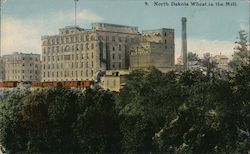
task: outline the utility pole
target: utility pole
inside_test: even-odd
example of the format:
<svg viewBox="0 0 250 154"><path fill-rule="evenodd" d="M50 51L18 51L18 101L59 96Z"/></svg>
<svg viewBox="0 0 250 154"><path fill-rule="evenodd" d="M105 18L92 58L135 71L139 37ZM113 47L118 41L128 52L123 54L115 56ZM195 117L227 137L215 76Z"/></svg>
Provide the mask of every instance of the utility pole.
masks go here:
<svg viewBox="0 0 250 154"><path fill-rule="evenodd" d="M77 4L78 0L74 0L75 2L75 26L77 26Z"/></svg>

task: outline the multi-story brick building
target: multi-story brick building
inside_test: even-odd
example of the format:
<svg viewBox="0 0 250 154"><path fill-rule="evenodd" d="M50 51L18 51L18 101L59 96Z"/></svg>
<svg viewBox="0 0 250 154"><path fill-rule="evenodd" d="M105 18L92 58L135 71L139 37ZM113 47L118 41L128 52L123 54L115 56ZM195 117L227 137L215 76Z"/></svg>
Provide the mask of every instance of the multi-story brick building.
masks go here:
<svg viewBox="0 0 250 154"><path fill-rule="evenodd" d="M115 70L126 69L135 67L138 62L136 61L137 57L131 57L130 54L134 47L139 48L145 44L149 44L153 53L149 55L151 60L149 62L150 64L145 66L165 67L174 66L174 30L170 29L165 29L149 31L146 31L141 34L137 27L100 23L92 23L92 29L85 29L78 27L66 27L59 30L59 34L50 36L42 36L42 81L65 81L88 80L95 79L96 74L101 71L108 70ZM158 49L156 51L154 47Z"/></svg>
<svg viewBox="0 0 250 154"><path fill-rule="evenodd" d="M67 27L60 29L58 35L50 36L42 36L42 81L64 81L87 80L92 80L99 71L104 70L108 70L125 69L129 67L129 48L132 44L139 43L140 37L137 27L125 26L101 23L92 24L92 30L87 30L77 27Z"/></svg>
<svg viewBox="0 0 250 154"><path fill-rule="evenodd" d="M16 51L16 53L8 55L4 55L3 58L4 67L5 73L5 81L19 81L17 82L26 81L40 81L41 71L40 55L38 54L31 54L17 53Z"/></svg>

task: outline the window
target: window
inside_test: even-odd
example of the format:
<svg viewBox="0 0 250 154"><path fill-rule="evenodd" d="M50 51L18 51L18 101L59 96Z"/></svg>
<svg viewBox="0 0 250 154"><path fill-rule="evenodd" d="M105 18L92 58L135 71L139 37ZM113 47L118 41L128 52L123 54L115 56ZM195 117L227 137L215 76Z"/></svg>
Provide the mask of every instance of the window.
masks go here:
<svg viewBox="0 0 250 154"><path fill-rule="evenodd" d="M88 70L86 70L86 75L88 78Z"/></svg>
<svg viewBox="0 0 250 154"><path fill-rule="evenodd" d="M112 59L115 59L115 54L113 52L112 57Z"/></svg>
<svg viewBox="0 0 250 154"><path fill-rule="evenodd" d="M80 50L79 49L79 47L77 43L76 45L76 51Z"/></svg>
<svg viewBox="0 0 250 154"><path fill-rule="evenodd" d="M89 50L89 47L87 42L86 45L86 50Z"/></svg>
<svg viewBox="0 0 250 154"><path fill-rule="evenodd" d="M121 51L121 45L119 45L119 51Z"/></svg>

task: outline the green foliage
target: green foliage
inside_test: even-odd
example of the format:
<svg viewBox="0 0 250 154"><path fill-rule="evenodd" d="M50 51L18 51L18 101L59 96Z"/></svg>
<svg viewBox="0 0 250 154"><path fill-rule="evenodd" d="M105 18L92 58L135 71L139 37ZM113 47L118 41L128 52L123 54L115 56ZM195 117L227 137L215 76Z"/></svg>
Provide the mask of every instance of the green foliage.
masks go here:
<svg viewBox="0 0 250 154"><path fill-rule="evenodd" d="M82 98L82 102L88 102L87 106L82 109L77 116L77 118L75 130L80 150L89 153L103 153L120 152L120 140L121 136L119 132L119 122L118 113L115 108L115 98L113 93L99 89L97 91L87 90L84 94Z"/></svg>
<svg viewBox="0 0 250 154"><path fill-rule="evenodd" d="M4 100L0 105L0 141L3 146L7 149L8 149L12 150L10 152L17 150L18 151L22 151L26 149L24 147L27 140L26 132L22 124L21 119L21 112L23 109L23 101L25 97L29 92L27 91L14 91L11 95Z"/></svg>
<svg viewBox="0 0 250 154"><path fill-rule="evenodd" d="M215 76L212 78L198 71L175 72L173 71L165 74L154 68L147 70L134 70L127 78L126 84L119 94L97 88L95 89L88 89L83 92L76 90L60 88L39 89L34 91L15 91L0 103L0 143L11 153L102 153L206 153L247 153L250 149L250 70L250 65L245 65L240 68L235 75L220 79Z"/></svg>
<svg viewBox="0 0 250 154"><path fill-rule="evenodd" d="M250 64L249 63L250 53L249 49L249 45L248 34L244 31L240 31L239 33L239 37L237 37L238 41L235 42L236 45L234 54L231 56L233 57L229 64L234 71L240 70L242 66Z"/></svg>
<svg viewBox="0 0 250 154"><path fill-rule="evenodd" d="M10 95L1 105L0 123L1 127L0 132L0 142L7 150L14 153L18 152L39 153L60 153L83 152L87 152L91 153L96 152L112 152L119 151L120 144L119 143L120 138L118 113L115 109L114 98L113 94L110 92L99 90L88 90L84 93L73 90L61 88L54 88L52 89L41 89L30 92L22 93L18 91Z"/></svg>
<svg viewBox="0 0 250 154"><path fill-rule="evenodd" d="M159 71L153 68L148 71L136 71L132 72L128 78L126 85L122 90L120 94L120 104L122 105L120 115L123 119L121 123L121 129L123 136L123 149L127 152L152 152L156 150L152 139L154 136L155 132L159 131L163 126L165 121L169 119L175 115L176 106L182 98L180 91L181 87L177 85L177 79L178 75L174 72L171 72L167 74L163 74Z"/></svg>
<svg viewBox="0 0 250 154"><path fill-rule="evenodd" d="M201 59L199 57L196 53L190 52L189 51L187 57L188 61L198 61Z"/></svg>

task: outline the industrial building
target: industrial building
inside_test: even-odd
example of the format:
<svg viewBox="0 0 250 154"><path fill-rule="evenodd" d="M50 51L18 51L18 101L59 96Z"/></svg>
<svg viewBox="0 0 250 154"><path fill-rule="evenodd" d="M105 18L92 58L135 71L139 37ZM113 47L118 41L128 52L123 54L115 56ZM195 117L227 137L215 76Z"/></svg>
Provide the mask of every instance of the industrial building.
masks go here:
<svg viewBox="0 0 250 154"><path fill-rule="evenodd" d="M167 29L163 28L165 29L154 30L144 31L142 32L141 41L140 43L135 45L131 47L130 52L130 68L133 69L138 68L142 68L155 67L161 70L174 68L175 51L174 36L174 29Z"/></svg>
<svg viewBox="0 0 250 154"><path fill-rule="evenodd" d="M5 73L4 68L4 64L3 59L4 58L0 57L0 82L3 81L4 81Z"/></svg>
<svg viewBox="0 0 250 154"><path fill-rule="evenodd" d="M164 29L148 31L141 33L138 31L138 27L101 23L92 23L92 29L84 29L76 26L63 28L59 30L59 34L50 36L42 36L42 81L69 81L90 80L94 80L99 72L107 70L115 70L151 67L151 66L167 68L170 67L174 67L174 29ZM141 54L141 49L145 53L147 50L147 54Z"/></svg>
<svg viewBox="0 0 250 154"><path fill-rule="evenodd" d="M4 81L10 81L25 82L30 81L28 82L36 81L40 81L41 71L40 55L38 54L33 54L19 53L18 52L8 55L4 55L2 58L2 62L1 66L3 66L3 77Z"/></svg>

